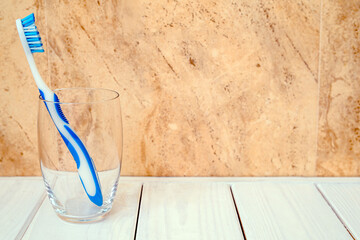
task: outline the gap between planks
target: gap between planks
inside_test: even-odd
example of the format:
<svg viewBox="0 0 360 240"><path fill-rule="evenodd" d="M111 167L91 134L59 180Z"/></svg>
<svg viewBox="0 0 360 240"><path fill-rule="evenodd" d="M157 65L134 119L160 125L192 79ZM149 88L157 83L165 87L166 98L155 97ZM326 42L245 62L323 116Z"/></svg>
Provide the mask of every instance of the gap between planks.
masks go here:
<svg viewBox="0 0 360 240"><path fill-rule="evenodd" d="M127 182L130 180L141 181L141 189L140 193L135 226L134 231L134 240L136 240L138 232L138 227L142 204L143 193L144 183L154 183L177 182L179 183L184 182L217 182L223 182L229 188L238 220L244 239L246 239L245 233L241 219L241 217L237 207L232 188L232 185L240 182L244 183L259 182L264 182L283 183L281 182L294 183L300 182L302 183L307 182L315 187L322 197L326 202L350 235L354 239L355 239L351 233L341 217L336 212L331 204L318 187L317 184L324 182L335 183L344 182L341 178L323 179L325 178L319 179L305 178L308 181L304 181L304 178L292 178L291 180L286 178L254 178L251 179L247 178L226 178L216 179L212 181L208 179L212 178L187 178L185 179L173 178L166 180L168 178L161 178L155 177L148 181L149 178L134 177L123 177L122 181ZM21 239L24 235L35 216L42 204L46 196L45 192L44 192L24 224L15 239ZM347 178L345 182L354 182L354 180L358 180L360 178Z"/></svg>
<svg viewBox="0 0 360 240"><path fill-rule="evenodd" d="M229 183L228 187L229 187L233 202L237 215L238 219L241 229L244 239L245 240L247 239L245 233L243 225L241 219L240 214L237 207L234 195L232 189L231 185Z"/></svg>
<svg viewBox="0 0 360 240"><path fill-rule="evenodd" d="M141 206L141 202L143 194L143 183L141 186L141 190L139 198L139 201L138 208L136 221L135 228L134 236L134 240L136 240L137 234L138 225L140 213Z"/></svg>
<svg viewBox="0 0 360 240"><path fill-rule="evenodd" d="M27 230L34 218L37 213L38 212L46 197L46 195L45 190L43 193L36 204L23 225L15 238L15 240L19 240L23 238Z"/></svg>
<svg viewBox="0 0 360 240"><path fill-rule="evenodd" d="M313 179L308 179L309 181L304 181L300 182L294 181L284 181L286 182L280 181L276 181L277 179L274 181L265 181L268 183L279 184L286 183L290 183L294 184L301 183L299 184L307 183L313 186L320 195L321 197L326 203L330 208L331 210L335 215L347 232L351 238L355 240L356 238L353 236L344 220L342 218L335 210L327 198L318 187L318 185L316 184L327 183L339 183L339 181L333 181L332 178L329 182L325 180L327 179L321 179L326 181L321 181L316 182L311 181ZM255 183L260 183L264 181L240 181L238 182L236 181L229 183L230 187L231 193L237 213L239 222L243 233L244 239L247 239L246 235L238 207L235 198L233 191L233 188L234 184L241 183L250 183L248 184ZM359 178L354 178L352 179L346 179L350 182L353 182L354 179L358 179Z"/></svg>
<svg viewBox="0 0 360 240"><path fill-rule="evenodd" d="M144 238L143 228L142 228L141 224L143 224L143 220L142 222L144 216L142 216L144 208L146 207L144 204L144 200L146 197L147 191L145 191L145 187L150 187L154 184L156 185L169 184L176 184L174 185L180 184L180 185L193 183L206 184L203 186L207 186L206 182L210 185L219 181L211 181L207 182L199 181L194 181L192 180L191 182L187 181L174 181L176 182L170 181L159 181L141 182L143 183L141 191L141 196L139 200L138 214L137 217L136 228L135 232L134 239ZM227 182L222 182L223 186L223 191L227 192L229 198L229 202L227 203L231 204L227 207L232 209L232 214L234 215L234 219L233 226L237 226L241 233L239 231L239 236L243 236L243 239L246 240L239 216L235 202L233 197L231 188L231 184ZM169 204L174 203L170 200L171 201L166 204ZM195 204L197 204L197 200L195 198ZM147 186L144 186L146 182ZM194 205L194 202L190 203Z"/></svg>
<svg viewBox="0 0 360 240"><path fill-rule="evenodd" d="M283 182L289 183L286 178L278 179L279 178L273 179L262 178L257 180L247 179L242 179L246 181L241 181L241 178L233 179L229 178L221 179L209 182L224 182L230 191L234 206L237 215L238 221L238 225L239 223L244 239L247 240L246 235L244 229L239 211L235 200L232 188L233 183L234 185L238 181L243 183L250 182L248 183L255 182L259 182L271 180L270 182L279 183L285 183ZM315 187L325 201L330 207L344 227L353 239L355 239L351 233L341 217L336 213L331 205L327 199L322 193L317 186L317 182L312 179L307 179L307 182ZM199 178L183 179L173 178L168 181L164 181L167 179L156 177L150 179L154 180L147 183L157 182L155 183L164 182L180 182L178 183L185 182L198 182L207 181L207 178ZM139 199L138 211L137 212L136 224L134 236L134 240L136 240L138 232L138 228L139 220L141 212L141 206L143 195L144 181L141 187L141 191ZM289 182L299 182L296 180L300 180L299 183L304 183L303 178L294 179ZM325 182L336 182L332 179L321 179ZM137 180L141 181L144 178L138 178ZM346 179L349 181L353 181L355 179ZM184 179L186 181L180 181ZM226 180L226 182L223 181Z"/></svg>
<svg viewBox="0 0 360 240"><path fill-rule="evenodd" d="M348 232L353 239L356 240L355 238L349 229L344 220L337 212L332 205L329 200L319 188L317 183L314 184L317 190L321 195L331 209L335 214L339 220L343 225L344 227Z"/></svg>

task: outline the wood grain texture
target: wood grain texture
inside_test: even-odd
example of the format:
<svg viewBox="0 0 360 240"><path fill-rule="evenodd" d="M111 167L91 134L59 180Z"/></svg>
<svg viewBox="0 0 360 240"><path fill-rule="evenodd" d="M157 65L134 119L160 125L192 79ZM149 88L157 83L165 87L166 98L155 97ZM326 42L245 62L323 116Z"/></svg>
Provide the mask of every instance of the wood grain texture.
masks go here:
<svg viewBox="0 0 360 240"><path fill-rule="evenodd" d="M231 195L229 184L232 184L232 189L245 233L247 240L256 239L351 239L350 235L345 229L344 224L355 239L360 238L359 223L359 202L360 190L358 178L187 178L132 178L128 177L122 179L112 212L104 221L93 224L72 224L61 221L55 214L48 200L42 201L43 185L41 178L0 178L0 203L2 207L0 211L0 239L20 239L25 231L24 239L134 239L136 220L142 183L145 183L142 199L136 239L203 239L242 239L239 222ZM316 184L321 193L315 188ZM41 208L36 212L42 202Z"/></svg>
<svg viewBox="0 0 360 240"><path fill-rule="evenodd" d="M204 239L209 240L214 239L243 239L240 225L236 213L235 207L232 199L229 185L216 183L144 183L143 192L137 230L136 240L159 240L192 239L197 240Z"/></svg>
<svg viewBox="0 0 360 240"><path fill-rule="evenodd" d="M45 196L43 180L39 178L34 179L14 178L0 178L0 239L20 239L28 226Z"/></svg>
<svg viewBox="0 0 360 240"><path fill-rule="evenodd" d="M333 239L352 239L352 238L313 184L296 183L292 184L286 183L271 183L264 182L260 183L239 183L233 184L232 189L244 231L247 240L293 239L295 240L312 239L317 240L322 239L326 240Z"/></svg>
<svg viewBox="0 0 360 240"><path fill-rule="evenodd" d="M120 182L116 198L114 202L113 208L110 213L103 221L97 223L81 224L73 224L65 222L56 215L48 199L45 200L24 236L23 240L36 240L49 239L60 240L85 239L89 240L94 239L121 239L134 240L136 221L141 189L141 184L137 183L132 183Z"/></svg>
<svg viewBox="0 0 360 240"><path fill-rule="evenodd" d="M360 239L360 210L359 206L360 200L360 185L357 183L341 183L336 184L322 183L317 185L319 189L330 205L335 212L355 239Z"/></svg>
<svg viewBox="0 0 360 240"><path fill-rule="evenodd" d="M356 0L340 1L342 0L324 0L323 3L321 45L320 98L319 109L319 127L318 150L317 171L319 176L359 176L360 172L360 68L360 37L359 32L360 26L359 22L360 14L360 2Z"/></svg>

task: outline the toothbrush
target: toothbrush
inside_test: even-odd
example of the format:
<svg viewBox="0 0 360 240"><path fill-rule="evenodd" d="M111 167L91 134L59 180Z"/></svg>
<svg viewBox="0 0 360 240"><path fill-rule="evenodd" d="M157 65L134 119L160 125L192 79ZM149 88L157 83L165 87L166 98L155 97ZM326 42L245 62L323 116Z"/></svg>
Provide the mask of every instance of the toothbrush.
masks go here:
<svg viewBox="0 0 360 240"><path fill-rule="evenodd" d="M39 33L35 24L35 18L33 13L24 18L16 20L16 24L21 41L32 73L41 96L43 100L47 100L44 103L54 123L75 161L77 166L79 176L85 191L89 199L97 206L102 206L103 202L103 196L102 196L100 184L97 172L93 162L85 146L75 132L70 126L68 121L63 113L57 96L45 83L42 79L38 71L33 57L33 53L40 53L44 51Z"/></svg>

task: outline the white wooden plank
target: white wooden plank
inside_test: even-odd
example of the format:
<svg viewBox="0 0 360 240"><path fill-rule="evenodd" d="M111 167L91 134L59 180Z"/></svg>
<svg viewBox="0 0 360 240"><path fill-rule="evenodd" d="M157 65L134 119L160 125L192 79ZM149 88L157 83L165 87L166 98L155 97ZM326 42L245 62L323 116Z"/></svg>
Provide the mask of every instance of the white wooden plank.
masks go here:
<svg viewBox="0 0 360 240"><path fill-rule="evenodd" d="M42 179L38 178L17 178L0 178L0 239L18 239L22 236L28 225L31 221L41 203L44 196L44 185Z"/></svg>
<svg viewBox="0 0 360 240"><path fill-rule="evenodd" d="M80 240L85 239L89 240L96 239L112 239L123 240L121 239L133 240L135 232L138 209L141 190L141 183L119 182L118 191L111 211L104 220L96 223L68 223L60 219L55 213L48 199L45 200L28 229L23 239L30 240L46 240L50 239L55 240L61 240L72 239Z"/></svg>
<svg viewBox="0 0 360 240"><path fill-rule="evenodd" d="M244 231L247 240L259 240L264 239L269 240L274 239L279 240L284 239L301 240L305 239L324 240L352 239L351 237L335 214L331 209L313 184L305 183L263 183L237 183L233 184L232 189Z"/></svg>
<svg viewBox="0 0 360 240"><path fill-rule="evenodd" d="M243 236L232 197L229 185L218 183L146 183L144 184L136 238L138 240L185 240L189 240L194 239L199 240L204 239L209 240L214 239L218 240L223 239L229 240L234 239L243 239Z"/></svg>
<svg viewBox="0 0 360 240"><path fill-rule="evenodd" d="M328 184L318 184L317 186L333 209L346 227L355 239L360 239L360 182L356 183Z"/></svg>

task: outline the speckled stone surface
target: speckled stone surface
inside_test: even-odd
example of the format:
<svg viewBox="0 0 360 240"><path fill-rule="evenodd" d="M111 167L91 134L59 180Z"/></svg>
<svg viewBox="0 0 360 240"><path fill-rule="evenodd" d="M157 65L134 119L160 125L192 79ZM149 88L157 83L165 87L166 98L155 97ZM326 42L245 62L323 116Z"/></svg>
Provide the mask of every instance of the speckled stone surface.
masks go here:
<svg viewBox="0 0 360 240"><path fill-rule="evenodd" d="M40 170L37 151L36 121L37 111L38 91L36 87L23 51L16 28L15 20L35 11L38 18L40 31L44 31L43 23L45 18L43 17L41 3L36 3L33 1L0 1L0 27L1 31L0 62L1 66L0 75L0 176L23 175L40 175ZM47 62L47 54L39 55L36 60ZM39 70L45 78L47 76L46 71L40 63ZM42 38L46 41L46 35Z"/></svg>
<svg viewBox="0 0 360 240"><path fill-rule="evenodd" d="M246 175L315 175L316 145L318 52L320 5L300 1L296 4L285 1L228 2L206 1L152 2L142 1L69 3L48 1L46 7L49 61L52 88L75 86L109 87L118 90L122 97L124 125L124 151L123 174L167 176Z"/></svg>
<svg viewBox="0 0 360 240"><path fill-rule="evenodd" d="M321 42L321 70L320 101L318 153L317 171L320 176L358 176L360 172L360 24L359 20L360 16L360 1L351 0L346 1L323 0L323 24Z"/></svg>
<svg viewBox="0 0 360 240"><path fill-rule="evenodd" d="M263 1L142 1L42 1L32 2L4 3L1 26L11 25L15 19L34 10L39 17L37 21L44 41L46 54L35 56L41 73L52 88L83 86L110 88L117 90L121 96L124 128L124 147L122 175L181 176L276 176L299 175L303 176L356 174L358 170L341 169L336 160L346 161L356 155L349 155L339 147L338 153L333 153L325 134L327 126L337 133L337 141L347 141L351 135L339 124L330 125L329 117L323 117L328 110L327 97L332 80L325 80L337 66L346 62L331 59L333 53L337 51L337 45L333 43L332 50L324 43L332 30L338 33L335 39L340 39L343 31L350 36L353 28L345 28L335 22L338 3L333 4L329 1ZM2 50L0 62L6 62L7 70L1 72L0 108L5 112L1 117L0 139L2 143L0 149L0 175L26 175L39 174L36 146L36 124L37 94L35 85L28 68L20 69L14 63L26 64L14 25L4 28L11 37L7 42L10 47ZM345 75L357 67L352 62L358 55L345 52L342 56L349 57ZM356 103L356 91L350 95L343 95L336 107L346 103L351 95ZM319 66L319 42L323 49ZM347 14L356 14L356 8L352 7ZM322 16L329 19L320 21L322 5L324 10ZM320 39L320 22L323 34ZM11 95L18 101L12 102ZM355 6L355 0L348 5ZM31 109L33 114L26 114Z"/></svg>

